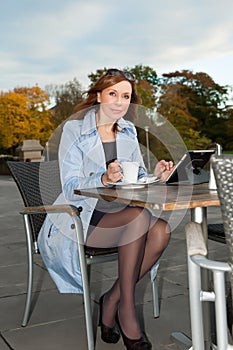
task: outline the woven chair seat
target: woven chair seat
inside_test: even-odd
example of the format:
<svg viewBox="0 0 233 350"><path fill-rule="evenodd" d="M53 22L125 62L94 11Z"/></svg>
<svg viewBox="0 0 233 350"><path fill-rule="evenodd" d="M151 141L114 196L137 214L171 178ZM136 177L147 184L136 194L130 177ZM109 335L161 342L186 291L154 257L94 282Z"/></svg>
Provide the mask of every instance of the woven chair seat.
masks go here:
<svg viewBox="0 0 233 350"><path fill-rule="evenodd" d="M208 224L208 239L219 242L223 243L227 243L225 241L225 235L223 223L215 223L213 224Z"/></svg>

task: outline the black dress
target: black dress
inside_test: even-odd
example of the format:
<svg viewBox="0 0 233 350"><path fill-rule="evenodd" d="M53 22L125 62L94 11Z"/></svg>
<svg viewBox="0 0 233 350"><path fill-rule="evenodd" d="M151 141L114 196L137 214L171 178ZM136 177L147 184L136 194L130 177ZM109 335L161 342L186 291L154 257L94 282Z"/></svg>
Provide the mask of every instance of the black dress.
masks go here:
<svg viewBox="0 0 233 350"><path fill-rule="evenodd" d="M88 236L90 233L99 222L103 216L107 213L113 212L117 210L118 212L120 208L126 207L119 203L110 202L103 200L98 200L97 204L94 210L91 218L89 227L88 232ZM106 168L112 162L114 162L117 158L116 141L112 141L114 142L103 142L103 145L105 154L106 164Z"/></svg>

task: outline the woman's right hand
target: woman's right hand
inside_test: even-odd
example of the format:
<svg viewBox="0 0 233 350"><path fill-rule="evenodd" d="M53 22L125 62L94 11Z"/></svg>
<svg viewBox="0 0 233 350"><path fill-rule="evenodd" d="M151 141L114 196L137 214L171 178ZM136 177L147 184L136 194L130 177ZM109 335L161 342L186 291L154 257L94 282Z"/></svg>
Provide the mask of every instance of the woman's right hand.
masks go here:
<svg viewBox="0 0 233 350"><path fill-rule="evenodd" d="M115 183L123 178L123 176L121 172L121 168L120 168L118 160L114 160L116 161L110 163L106 171L102 176L102 182L104 186L108 186L108 183L111 182Z"/></svg>

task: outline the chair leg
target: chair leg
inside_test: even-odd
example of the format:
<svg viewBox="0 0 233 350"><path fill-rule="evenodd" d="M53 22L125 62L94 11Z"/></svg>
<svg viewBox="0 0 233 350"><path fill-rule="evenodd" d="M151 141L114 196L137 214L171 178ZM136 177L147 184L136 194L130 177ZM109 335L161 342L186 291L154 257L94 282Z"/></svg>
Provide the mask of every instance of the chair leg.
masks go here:
<svg viewBox="0 0 233 350"><path fill-rule="evenodd" d="M153 308L153 312L154 318L158 318L160 314L159 305L159 298L158 287L157 278L158 270L160 263L160 258L151 269L150 274L150 278L152 286L152 290Z"/></svg>
<svg viewBox="0 0 233 350"><path fill-rule="evenodd" d="M227 317L226 307L225 290L225 281L224 272L222 271L215 271L213 272L214 278L214 288L216 297L215 304L216 317L217 339L217 345L219 350L224 349L224 350L228 348L228 338Z"/></svg>
<svg viewBox="0 0 233 350"><path fill-rule="evenodd" d="M80 261L80 266L83 265L83 267L81 267L82 275L83 291L84 307L86 326L87 338L88 346L88 350L94 350L95 348L95 343L93 327L92 313L91 302L90 292L88 276L87 270L85 264L87 263L81 260L85 259L85 253L83 259L79 253Z"/></svg>
<svg viewBox="0 0 233 350"><path fill-rule="evenodd" d="M27 292L25 304L23 317L21 325L24 327L27 326L27 325L29 318L31 303L32 294L33 282L33 258L32 245L30 229L29 220L27 215L24 215L24 220L26 235L27 244L28 264L28 268L27 287Z"/></svg>
<svg viewBox="0 0 233 350"><path fill-rule="evenodd" d="M201 297L201 271L200 267L193 262L188 255L188 266L189 288L190 310L192 337L193 350L204 350L205 346L204 345L203 318L202 304Z"/></svg>
<svg viewBox="0 0 233 350"><path fill-rule="evenodd" d="M154 318L158 318L160 314L159 306L159 302L158 287L157 279L155 278L152 282L152 290L153 306L153 312Z"/></svg>
<svg viewBox="0 0 233 350"><path fill-rule="evenodd" d="M95 342L93 328L92 312L91 303L90 290L89 285L88 270L87 266L85 253L83 244L82 243L78 243L78 249L80 265L81 273L82 277L83 291L84 307L86 326L88 349L89 350L94 350L95 348ZM83 229L82 227L81 220L78 218L74 218L74 222L76 226L76 230L78 238L81 237L81 233Z"/></svg>

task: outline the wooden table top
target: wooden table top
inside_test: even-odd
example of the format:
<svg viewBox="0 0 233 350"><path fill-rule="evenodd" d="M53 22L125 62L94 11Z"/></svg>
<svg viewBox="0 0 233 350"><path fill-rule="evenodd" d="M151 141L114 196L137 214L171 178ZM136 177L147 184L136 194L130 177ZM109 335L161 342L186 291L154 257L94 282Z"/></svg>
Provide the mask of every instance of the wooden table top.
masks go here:
<svg viewBox="0 0 233 350"><path fill-rule="evenodd" d="M217 192L216 190L209 190L207 182L206 184L190 185L172 185L154 184L146 187L135 189L128 189L116 187L107 188L105 187L74 190L74 193L80 195L101 199L129 204L150 208L156 210L174 210L203 207L216 206L220 205Z"/></svg>

